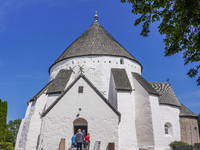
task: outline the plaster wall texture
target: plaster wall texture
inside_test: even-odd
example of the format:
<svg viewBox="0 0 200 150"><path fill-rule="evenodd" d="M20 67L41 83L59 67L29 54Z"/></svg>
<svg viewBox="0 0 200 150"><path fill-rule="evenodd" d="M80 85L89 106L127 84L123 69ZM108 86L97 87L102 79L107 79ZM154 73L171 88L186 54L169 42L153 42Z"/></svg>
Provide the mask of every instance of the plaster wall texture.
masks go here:
<svg viewBox="0 0 200 150"><path fill-rule="evenodd" d="M154 137L152 119L152 114L151 107L150 103L149 94L138 82L135 78L133 78L135 93L134 91L135 97L135 113L136 131L138 143L138 147L146 149L151 148L153 149L154 147Z"/></svg>
<svg viewBox="0 0 200 150"><path fill-rule="evenodd" d="M57 98L61 95L59 94L48 94L48 100L46 102L46 108L48 108L56 99Z"/></svg>
<svg viewBox="0 0 200 150"><path fill-rule="evenodd" d="M26 149L26 145L28 133L29 130L31 117L33 116L35 109L35 105L36 101L31 101L33 102L29 103L28 108L24 119L22 123L21 125L20 123L20 128L22 128L21 133L19 137L16 138L18 138L17 142L18 140L18 144L15 148L15 150L24 150Z"/></svg>
<svg viewBox="0 0 200 150"><path fill-rule="evenodd" d="M16 143L15 146L15 150L21 150L23 149L19 149L19 143L22 133L22 131L24 123L24 119L22 119L21 122L17 135Z"/></svg>
<svg viewBox="0 0 200 150"><path fill-rule="evenodd" d="M26 122L25 124L25 120L27 120L27 118L28 117L30 112L31 104L29 103L27 107L27 108L24 119L22 119L19 130L17 136L15 147L15 150L20 150L25 147L25 141L24 141L20 139L25 139L26 134L24 132L28 133L26 132L28 132L27 129L28 131L27 125L27 121ZM18 147L20 146L21 148Z"/></svg>
<svg viewBox="0 0 200 150"><path fill-rule="evenodd" d="M177 140L175 141L179 141L181 140L180 125L179 120L179 116L180 112L179 107L177 107L169 105L161 105L160 103L159 107L160 105L160 112L159 112L161 117L160 118L160 123L162 130L162 132L160 133L162 137L164 137L162 141L163 141L162 143L163 147L167 149L168 147L169 149L169 144L174 141ZM166 123L170 123L172 126L172 133L170 134L165 134L165 131L164 127Z"/></svg>
<svg viewBox="0 0 200 150"><path fill-rule="evenodd" d="M118 144L118 128L119 118L117 115L97 94L81 77L74 85L58 102L48 113L44 116L42 124L43 128L42 138L43 140L40 147L43 147L43 149L53 150L58 149L61 137L66 139L66 149L70 148L71 142L71 138L73 134L73 123L75 119L80 118L84 118L88 123L88 131L91 136L91 149L93 148L95 141L101 141L101 150L105 150L109 142L114 142L117 150L119 149ZM78 93L78 86L84 86L83 93ZM81 109L80 114L79 111L80 107ZM77 116L79 112L79 116Z"/></svg>
<svg viewBox="0 0 200 150"><path fill-rule="evenodd" d="M136 62L126 58L122 58L124 59L124 64L120 64L120 61L121 57L105 56L84 56L82 57L76 57L64 60L56 64L51 68L50 73L50 80L54 79L59 71L59 70L63 69L67 69L70 70L70 68L74 68L73 71L71 78L68 83L69 85L80 73L80 67L78 66L82 66L84 69L83 68L84 73L97 88L101 91L105 91L106 97L107 99L108 97L110 78L111 67L112 68L125 68L127 72L136 72L140 74L141 74L141 66Z"/></svg>
<svg viewBox="0 0 200 150"><path fill-rule="evenodd" d="M197 120L196 118L188 117L182 117L180 118L181 134L181 139L182 141L187 143L189 144L193 144L199 142L200 142L199 139L199 132Z"/></svg>
<svg viewBox="0 0 200 150"><path fill-rule="evenodd" d="M41 115L47 101L47 96L46 94L42 94L36 101L34 114L32 116L30 122L29 129L27 137L26 148L28 150L36 150L37 144L38 146L39 138L40 131L41 125L41 120L40 115Z"/></svg>
<svg viewBox="0 0 200 150"><path fill-rule="evenodd" d="M150 95L150 100L152 111L153 128L155 142L155 146L154 149L157 150L165 150L169 149L170 150L169 143L167 143L165 142L166 138L165 133L165 129L163 124L163 120L165 120L161 118L165 117L164 118L166 117L162 115L164 114L159 112L163 111L160 108L159 104L158 97L153 95ZM173 112L172 114L169 110L168 115L173 115ZM177 117L173 116L178 119L178 115Z"/></svg>
<svg viewBox="0 0 200 150"><path fill-rule="evenodd" d="M133 95L132 92L128 91L118 91L117 94L118 100L117 98L118 104L118 109L121 114L121 121L119 125L119 146L121 150L137 150L137 141L135 123L135 114L134 109L135 107L133 99Z"/></svg>

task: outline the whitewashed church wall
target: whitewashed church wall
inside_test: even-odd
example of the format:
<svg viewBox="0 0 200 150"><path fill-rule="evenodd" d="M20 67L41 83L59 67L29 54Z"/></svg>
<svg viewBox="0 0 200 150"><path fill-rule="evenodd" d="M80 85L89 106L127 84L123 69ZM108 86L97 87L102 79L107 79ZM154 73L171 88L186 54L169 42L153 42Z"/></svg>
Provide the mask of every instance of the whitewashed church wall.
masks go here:
<svg viewBox="0 0 200 150"><path fill-rule="evenodd" d="M21 122L17 135L16 143L15 146L15 150L19 150L19 139L20 139L22 135L22 131L24 124L24 119L22 119Z"/></svg>
<svg viewBox="0 0 200 150"><path fill-rule="evenodd" d="M162 118L163 117L160 109L159 103L158 96L150 95L150 97L149 97L152 110L152 114L153 128L154 135L155 145L154 149L157 150L159 150L170 149L168 144L167 148L165 142L164 128Z"/></svg>
<svg viewBox="0 0 200 150"><path fill-rule="evenodd" d="M47 101L47 96L46 94L42 94L36 101L34 114L32 116L30 122L28 134L27 138L26 147L27 150L35 150L39 141L38 142L39 138L40 131L41 125L41 120L40 115L41 115Z"/></svg>
<svg viewBox="0 0 200 150"><path fill-rule="evenodd" d="M31 105L31 101L30 104L29 102L26 110L25 117L24 118L28 117L30 113Z"/></svg>
<svg viewBox="0 0 200 150"><path fill-rule="evenodd" d="M111 104L118 110L117 103L117 92L114 80L112 73L110 76L111 76L110 79L109 90L108 99Z"/></svg>
<svg viewBox="0 0 200 150"><path fill-rule="evenodd" d="M150 102L149 98L149 94L133 77L134 82L135 96L135 106L136 130L138 143L138 147L141 148L153 148L154 146L154 138L152 120L152 114Z"/></svg>
<svg viewBox="0 0 200 150"><path fill-rule="evenodd" d="M92 82L99 90L105 93L108 99L109 85L111 68L125 68L127 72L136 72L140 74L141 74L141 66L136 62L126 58L123 58L124 62L124 64L120 64L120 61L121 57L107 56L85 56L81 57L76 57L64 60L56 64L51 68L50 73L50 77L49 79L50 81L55 78L60 69L66 69L70 70L72 67L74 72L73 71L72 76L68 84L74 80L80 73L80 67L84 67L83 72Z"/></svg>
<svg viewBox="0 0 200 150"><path fill-rule="evenodd" d="M17 142L18 140L18 147L15 147L16 150L24 150L26 149L26 145L27 141L28 133L30 125L30 121L35 111L35 107L36 101L33 101L29 103L27 111L24 119L22 124L20 126L22 125L22 131L20 137L16 137L18 138Z"/></svg>
<svg viewBox="0 0 200 150"><path fill-rule="evenodd" d="M48 94L48 100L46 102L46 108L47 108L61 95L59 94Z"/></svg>
<svg viewBox="0 0 200 150"><path fill-rule="evenodd" d="M174 106L168 105L160 105L160 115L162 116L161 119L161 123L163 130L160 134L164 137L163 144L163 145L165 148L169 147L168 145L172 142L176 140L176 141L180 141L181 139L180 127L179 116L180 112L179 108ZM170 134L165 134L165 132L164 127L167 122L171 124L172 126L172 133Z"/></svg>
<svg viewBox="0 0 200 150"><path fill-rule="evenodd" d="M77 82L61 99L46 115L43 119L43 124L44 128L42 138L42 143L43 149L53 150L58 149L60 140L62 138L66 138L66 150L71 146L71 138L73 134L73 121L78 118L85 118L88 123L88 131L91 137L91 150L93 148L95 141L101 141L101 150L105 150L109 142L114 142L117 150L119 150L118 143L118 126L119 118L114 112L93 90L81 77ZM78 86L84 86L83 93L78 93ZM79 112L79 108L82 110Z"/></svg>
<svg viewBox="0 0 200 150"><path fill-rule="evenodd" d="M17 136L15 147L15 150L19 150L23 149L21 150L25 149L26 143L26 141L22 140L23 138L24 140L27 135L28 131L27 123L25 123L25 119L26 121L28 116L29 116L31 107L31 103L28 103L27 109L25 115L24 119L22 119L19 130Z"/></svg>
<svg viewBox="0 0 200 150"><path fill-rule="evenodd" d="M121 121L119 125L119 144L120 150L136 150L138 149L137 146L136 127L135 122L135 113L134 109L135 107L133 99L134 99L133 96L132 92L128 91L119 91L117 92L118 110L121 114Z"/></svg>

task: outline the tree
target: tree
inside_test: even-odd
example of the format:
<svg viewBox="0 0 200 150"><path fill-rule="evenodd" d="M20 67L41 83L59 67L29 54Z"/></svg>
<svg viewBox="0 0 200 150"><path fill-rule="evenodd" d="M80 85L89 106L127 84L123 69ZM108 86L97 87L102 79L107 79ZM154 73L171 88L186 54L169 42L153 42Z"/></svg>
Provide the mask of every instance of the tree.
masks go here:
<svg viewBox="0 0 200 150"><path fill-rule="evenodd" d="M15 140L15 136L14 136L12 131L7 129L6 129L5 142L9 142L13 144L14 146Z"/></svg>
<svg viewBox="0 0 200 150"><path fill-rule="evenodd" d="M21 120L22 119L17 118L19 119L17 119L13 121L11 120L8 122L7 129L11 131L14 137L14 139L12 143L13 143L13 147L15 144L16 140L18 131L20 126Z"/></svg>
<svg viewBox="0 0 200 150"><path fill-rule="evenodd" d="M4 103L0 98L0 142L3 142L5 140L6 130L6 125L7 111L7 102L5 101Z"/></svg>
<svg viewBox="0 0 200 150"><path fill-rule="evenodd" d="M159 21L161 22L158 28L161 35L165 35L164 41L165 45L165 56L170 56L180 52L184 53L183 54L183 58L185 62L184 65L191 63L195 64L196 66L190 69L187 75L192 78L198 75L198 72L200 68L200 63L199 65L200 57L200 0L121 0L122 4L123 3L127 2L132 4L132 14L140 14L140 17L135 21L134 25L136 26L143 22L143 28L140 35L147 37L149 32L150 32L149 27L150 23L154 22ZM200 85L200 75L197 79L197 85Z"/></svg>

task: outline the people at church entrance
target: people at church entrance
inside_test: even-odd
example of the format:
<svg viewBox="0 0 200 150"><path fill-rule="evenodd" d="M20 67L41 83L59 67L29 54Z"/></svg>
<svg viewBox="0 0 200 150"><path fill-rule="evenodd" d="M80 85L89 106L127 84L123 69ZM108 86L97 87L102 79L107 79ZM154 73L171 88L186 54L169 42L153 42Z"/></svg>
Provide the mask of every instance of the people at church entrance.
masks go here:
<svg viewBox="0 0 200 150"><path fill-rule="evenodd" d="M84 139L86 137L86 133L84 128L82 131L82 132L84 136ZM83 145L85 149L85 140L83 144Z"/></svg>
<svg viewBox="0 0 200 150"><path fill-rule="evenodd" d="M86 148L85 146L86 150L89 150L90 144L90 136L89 132L85 138L84 137L85 143Z"/></svg>
<svg viewBox="0 0 200 150"><path fill-rule="evenodd" d="M80 150L82 150L82 145L84 141L84 136L82 132L81 133L81 129L78 129L78 133L76 134L75 141L77 148L77 150L79 150L80 147Z"/></svg>
<svg viewBox="0 0 200 150"><path fill-rule="evenodd" d="M84 139L86 137L86 133L84 128L82 131L82 132L84 136Z"/></svg>
<svg viewBox="0 0 200 150"><path fill-rule="evenodd" d="M73 150L73 149L76 145L75 140L75 136L76 138L75 134L74 134L71 139L72 144L71 145L71 150Z"/></svg>

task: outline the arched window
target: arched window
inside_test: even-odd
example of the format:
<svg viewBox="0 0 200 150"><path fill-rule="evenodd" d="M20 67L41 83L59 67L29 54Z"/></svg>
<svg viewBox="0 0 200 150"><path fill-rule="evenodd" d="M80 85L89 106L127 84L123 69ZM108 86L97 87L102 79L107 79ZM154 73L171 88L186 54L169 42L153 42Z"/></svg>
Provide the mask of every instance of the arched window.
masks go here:
<svg viewBox="0 0 200 150"><path fill-rule="evenodd" d="M124 59L122 57L120 60L120 64L124 64Z"/></svg>
<svg viewBox="0 0 200 150"><path fill-rule="evenodd" d="M172 127L171 123L167 122L168 123L165 123L164 127L165 135L172 135Z"/></svg>

